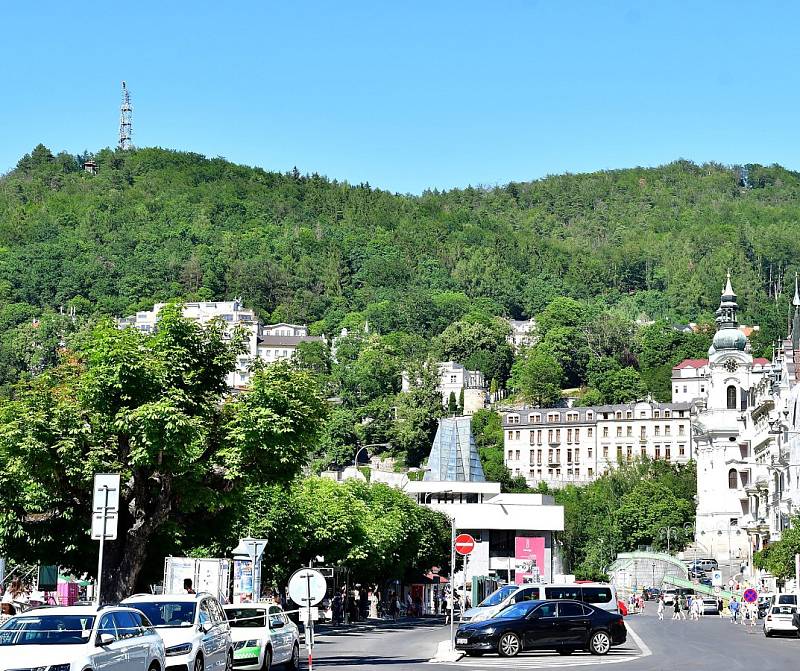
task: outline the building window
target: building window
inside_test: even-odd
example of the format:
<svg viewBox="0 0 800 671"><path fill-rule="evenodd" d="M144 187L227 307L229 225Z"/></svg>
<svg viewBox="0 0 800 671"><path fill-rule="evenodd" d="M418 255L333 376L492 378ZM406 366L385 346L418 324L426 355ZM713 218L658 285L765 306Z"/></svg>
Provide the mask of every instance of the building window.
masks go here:
<svg viewBox="0 0 800 671"><path fill-rule="evenodd" d="M679 392L679 388L677 387L675 387L674 392L676 394L680 393Z"/></svg>
<svg viewBox="0 0 800 671"><path fill-rule="evenodd" d="M516 431L515 434L515 440L519 440L520 438L520 431Z"/></svg>
<svg viewBox="0 0 800 671"><path fill-rule="evenodd" d="M607 459L609 455L609 453L608 446L603 446L603 457Z"/></svg>
<svg viewBox="0 0 800 671"><path fill-rule="evenodd" d="M516 460L519 460L520 458L520 450L516 450L516 455L515 453Z"/></svg>
<svg viewBox="0 0 800 671"><path fill-rule="evenodd" d="M577 447L574 451L574 462L576 465L579 464L580 461L579 456L579 450Z"/></svg>
<svg viewBox="0 0 800 671"><path fill-rule="evenodd" d="M647 447L643 446L641 448L641 456L642 458L646 457L646 448Z"/></svg>
<svg viewBox="0 0 800 671"><path fill-rule="evenodd" d="M661 450L660 445L656 445L655 448L655 459L660 459L661 455Z"/></svg>
<svg viewBox="0 0 800 671"><path fill-rule="evenodd" d="M567 443L571 444L572 442L572 429L568 429L567 432Z"/></svg>
<svg viewBox="0 0 800 671"><path fill-rule="evenodd" d="M508 452L508 460L512 460L513 458L513 452L514 451L510 450Z"/></svg>
<svg viewBox="0 0 800 671"><path fill-rule="evenodd" d="M513 431L508 431L508 440L512 440L513 438Z"/></svg>
<svg viewBox="0 0 800 671"><path fill-rule="evenodd" d="M603 437L608 437L608 428L609 427L605 426L603 428Z"/></svg>
<svg viewBox="0 0 800 671"><path fill-rule="evenodd" d="M537 465L540 466L542 465L542 454L543 450L538 448L537 453Z"/></svg>
<svg viewBox="0 0 800 671"><path fill-rule="evenodd" d="M681 444L679 446L679 456L685 456L685 445Z"/></svg>
<svg viewBox="0 0 800 671"><path fill-rule="evenodd" d="M660 427L659 425L655 425L654 428L654 435L656 436L660 436Z"/></svg>
<svg viewBox="0 0 800 671"><path fill-rule="evenodd" d="M542 430L537 430L537 444L541 444L542 442Z"/></svg>
<svg viewBox="0 0 800 671"><path fill-rule="evenodd" d="M553 455L554 451L551 449L549 449L548 452L548 463L551 464L553 463Z"/></svg>
<svg viewBox="0 0 800 671"><path fill-rule="evenodd" d="M534 445L535 443L535 431L531 430L529 433L529 441L530 445Z"/></svg>
<svg viewBox="0 0 800 671"><path fill-rule="evenodd" d="M685 426L681 424L681 425L678 426L678 434L681 435L685 435Z"/></svg>
<svg viewBox="0 0 800 671"><path fill-rule="evenodd" d="M538 423L539 422L541 421L541 417L540 414L534 414L533 417L533 421Z"/></svg>
<svg viewBox="0 0 800 671"><path fill-rule="evenodd" d="M593 418L593 412L591 411L587 411L587 420L592 420Z"/></svg>
<svg viewBox="0 0 800 671"><path fill-rule="evenodd" d="M580 430L576 428L575 431L575 443L581 442L580 441L580 436L579 432Z"/></svg>
<svg viewBox="0 0 800 671"><path fill-rule="evenodd" d="M664 435L666 436L670 436L671 434L671 428L669 425L665 425L664 430Z"/></svg>
<svg viewBox="0 0 800 671"><path fill-rule="evenodd" d="M665 460L669 462L671 458L671 447L669 446L665 446Z"/></svg>
<svg viewBox="0 0 800 671"><path fill-rule="evenodd" d="M686 394L687 392L687 387L685 384L683 387L683 393Z"/></svg>
<svg viewBox="0 0 800 671"><path fill-rule="evenodd" d="M594 473L593 468L588 468L588 469L587 473L589 478L593 477Z"/></svg>
<svg viewBox="0 0 800 671"><path fill-rule="evenodd" d="M627 446L627 460L630 461L632 460L633 455L632 450L632 446Z"/></svg>
<svg viewBox="0 0 800 671"><path fill-rule="evenodd" d="M645 426L641 426L640 431L640 437L643 439L647 438L646 437L646 428Z"/></svg>
<svg viewBox="0 0 800 671"><path fill-rule="evenodd" d="M591 459L593 455L593 450L592 448L588 448L588 458Z"/></svg>
<svg viewBox="0 0 800 671"><path fill-rule="evenodd" d="M628 437L632 437L633 435L633 427L630 425L629 424L626 428L626 434Z"/></svg>
<svg viewBox="0 0 800 671"><path fill-rule="evenodd" d="M553 430L551 429L549 430L548 431L548 443L552 443L553 441Z"/></svg>
<svg viewBox="0 0 800 671"><path fill-rule="evenodd" d="M656 409L655 411L654 409L654 418L660 418L660 410Z"/></svg>
<svg viewBox="0 0 800 671"><path fill-rule="evenodd" d="M664 418L670 418L671 414L670 415L670 410L665 410L664 413Z"/></svg>
<svg viewBox="0 0 800 671"><path fill-rule="evenodd" d="M735 385L729 385L727 388L727 409L731 409L735 410L737 406L736 399L737 394Z"/></svg>
<svg viewBox="0 0 800 671"><path fill-rule="evenodd" d="M632 411L626 411L626 419L632 419Z"/></svg>
<svg viewBox="0 0 800 671"><path fill-rule="evenodd" d="M591 427L587 429L587 434L589 438L592 438L593 436L593 427L592 429Z"/></svg>
<svg viewBox="0 0 800 671"><path fill-rule="evenodd" d="M700 392L703 393L704 393L705 389L704 385L700 385Z"/></svg>
<svg viewBox="0 0 800 671"><path fill-rule="evenodd" d="M623 457L622 450L622 446L617 446L617 461L620 462L621 462Z"/></svg>
<svg viewBox="0 0 800 671"><path fill-rule="evenodd" d="M567 449L567 463L570 464L572 463L572 449Z"/></svg>
<svg viewBox="0 0 800 671"><path fill-rule="evenodd" d="M455 384L457 381L457 376L455 375L450 375L450 382L451 384Z"/></svg>
<svg viewBox="0 0 800 671"><path fill-rule="evenodd" d="M561 438L560 429L556 429L556 442L560 443L561 442Z"/></svg>
<svg viewBox="0 0 800 671"><path fill-rule="evenodd" d="M728 483L729 489L738 489L738 477L736 469L730 469L728 475ZM735 393L735 387L733 387L734 391Z"/></svg>
<svg viewBox="0 0 800 671"><path fill-rule="evenodd" d="M618 437L622 437L622 426L617 426L616 436Z"/></svg>

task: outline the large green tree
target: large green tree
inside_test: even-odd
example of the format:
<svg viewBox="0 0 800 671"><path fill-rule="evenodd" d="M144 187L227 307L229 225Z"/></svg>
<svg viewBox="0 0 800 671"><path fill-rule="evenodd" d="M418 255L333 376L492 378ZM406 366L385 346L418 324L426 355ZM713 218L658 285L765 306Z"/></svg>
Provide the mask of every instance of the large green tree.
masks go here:
<svg viewBox="0 0 800 671"><path fill-rule="evenodd" d="M547 406L552 405L561 398L561 384L564 378L562 367L546 349L538 346L524 350L513 364L510 382L512 389L522 397L540 406Z"/></svg>
<svg viewBox="0 0 800 671"><path fill-rule="evenodd" d="M309 374L285 364L255 370L251 390L228 400L225 376L234 368L239 345L226 339L221 321L202 327L180 316L179 307L172 305L161 311L158 329L153 337L103 321L71 351L64 353L61 364L18 386L13 399L0 405L0 471L15 484L1 491L5 513L0 528L0 548L18 559L50 561L91 572L96 545L88 541L91 482L96 472L118 472L123 474L118 539L107 544L102 597L109 602L130 595L149 556L157 549L153 544L158 532L182 516L222 508L250 480L273 482L294 476L309 456L327 407Z"/></svg>

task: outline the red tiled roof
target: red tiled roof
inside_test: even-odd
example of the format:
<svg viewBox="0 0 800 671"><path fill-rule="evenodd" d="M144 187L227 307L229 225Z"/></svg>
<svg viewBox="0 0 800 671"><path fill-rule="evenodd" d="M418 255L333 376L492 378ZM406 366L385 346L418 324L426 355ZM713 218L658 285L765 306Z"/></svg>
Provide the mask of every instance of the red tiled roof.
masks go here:
<svg viewBox="0 0 800 671"><path fill-rule="evenodd" d="M756 364L765 365L770 363L770 361L766 358L761 357L757 358L754 358L753 363Z"/></svg>
<svg viewBox="0 0 800 671"><path fill-rule="evenodd" d="M708 359L686 359L681 362L677 365L673 367L673 370L679 369L692 368L700 368L704 366L708 365Z"/></svg>

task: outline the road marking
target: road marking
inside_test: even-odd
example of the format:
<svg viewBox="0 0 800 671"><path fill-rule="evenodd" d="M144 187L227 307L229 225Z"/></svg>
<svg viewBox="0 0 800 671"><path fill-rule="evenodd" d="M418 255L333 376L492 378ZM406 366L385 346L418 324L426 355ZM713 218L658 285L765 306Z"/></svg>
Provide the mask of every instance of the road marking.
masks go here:
<svg viewBox="0 0 800 671"><path fill-rule="evenodd" d="M491 668L520 669L544 669L615 664L633 661L652 655L652 651L630 625L626 623L627 630L638 650L625 647L612 648L606 656L597 656L582 652L577 652L568 656L563 656L553 651L539 651L535 657L525 655L513 658L487 657L476 658L467 656L462 659L460 663L428 661L429 664L444 664L457 665L466 671L480 671Z"/></svg>

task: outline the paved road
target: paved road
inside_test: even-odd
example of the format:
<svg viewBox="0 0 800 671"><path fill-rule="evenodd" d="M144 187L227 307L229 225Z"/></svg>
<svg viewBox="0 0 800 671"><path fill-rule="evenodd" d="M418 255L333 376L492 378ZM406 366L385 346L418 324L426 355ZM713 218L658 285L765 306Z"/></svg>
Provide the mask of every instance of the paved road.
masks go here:
<svg viewBox="0 0 800 671"><path fill-rule="evenodd" d="M380 626L368 630L325 633L319 636L315 650L315 668L348 671L361 671L384 666L395 671L425 670L430 671L478 671L482 669L507 669L511 671L533 669L579 668L583 671L610 671L606 667L613 665L615 671L782 671L800 668L800 638L765 638L760 625L754 628L731 624L727 619L707 617L698 622L666 620L660 623L652 613L625 618L633 633L625 647L616 649L603 659L578 653L566 658L548 652L524 654L510 661L497 657L465 658L456 664L431 664L427 662L433 655L439 641L447 639L450 630L439 622L423 621Z"/></svg>

